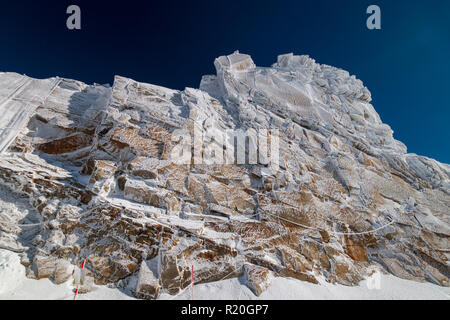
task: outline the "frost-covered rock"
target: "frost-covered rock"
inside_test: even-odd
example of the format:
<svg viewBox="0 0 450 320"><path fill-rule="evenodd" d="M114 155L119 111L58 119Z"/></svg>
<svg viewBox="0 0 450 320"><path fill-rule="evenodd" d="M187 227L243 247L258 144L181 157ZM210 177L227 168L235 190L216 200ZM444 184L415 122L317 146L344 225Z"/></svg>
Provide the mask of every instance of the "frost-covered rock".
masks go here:
<svg viewBox="0 0 450 320"><path fill-rule="evenodd" d="M97 284L120 285L136 279L133 291L141 298L154 299L161 293L177 294L192 283L192 266L196 284L240 276L243 270L253 291L259 295L269 283L269 274L317 283L318 275L330 281L352 286L368 276L373 264L403 278L449 286L448 252L449 248L450 166L425 157L406 153L406 147L394 138L392 129L382 122L371 103L371 94L361 81L344 70L320 64L307 56L281 55L272 67L257 67L249 55L237 53L215 59L216 75L203 76L199 89L173 90L116 76L113 86L87 85L78 81L56 78L37 80L11 73L0 73L0 136L0 205L7 214L0 216L0 247L22 253L31 278L49 277L60 283L69 277L70 267L86 259L86 268ZM250 150L255 147L255 139L249 139L243 154L245 161L197 162L206 154L214 156L234 149L235 132L259 132L277 129L279 135L266 137L269 152L252 158ZM270 166L273 152L279 166ZM280 143L278 151L270 150L276 141ZM158 269L153 268L153 261L158 261Z"/></svg>
<svg viewBox="0 0 450 320"><path fill-rule="evenodd" d="M142 261L138 276L137 285L135 291L136 297L144 299L155 299L158 297L161 287L159 282L158 259L159 258L155 258L147 261Z"/></svg>
<svg viewBox="0 0 450 320"><path fill-rule="evenodd" d="M262 267L246 264L244 267L244 275L247 286L251 289L256 296L260 296L270 285L272 276L269 269Z"/></svg>
<svg viewBox="0 0 450 320"><path fill-rule="evenodd" d="M55 282L56 284L60 284L65 282L71 278L73 271L73 267L70 262L64 259L60 259L49 256L40 256L36 255L34 258L29 270L28 276L36 279L49 278Z"/></svg>

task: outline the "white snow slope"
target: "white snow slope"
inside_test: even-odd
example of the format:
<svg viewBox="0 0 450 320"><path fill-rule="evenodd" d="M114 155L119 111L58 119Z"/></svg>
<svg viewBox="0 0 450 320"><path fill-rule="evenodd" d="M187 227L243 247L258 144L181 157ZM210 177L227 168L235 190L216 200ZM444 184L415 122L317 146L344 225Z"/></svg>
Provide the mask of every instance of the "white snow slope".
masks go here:
<svg viewBox="0 0 450 320"><path fill-rule="evenodd" d="M7 149L7 148L28 121L36 107L43 101L42 98L46 98L53 90L57 86L60 81L56 78L52 78L44 80L31 79L31 78L17 74L12 74L7 77L0 77L0 114L2 115L0 118L0 153Z"/></svg>

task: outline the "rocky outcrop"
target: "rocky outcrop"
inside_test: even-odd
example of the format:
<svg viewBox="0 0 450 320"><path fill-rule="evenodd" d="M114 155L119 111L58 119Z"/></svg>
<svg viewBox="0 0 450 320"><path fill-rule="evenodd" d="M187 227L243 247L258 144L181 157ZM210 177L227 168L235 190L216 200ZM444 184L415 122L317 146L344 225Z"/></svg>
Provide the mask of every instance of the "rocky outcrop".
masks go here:
<svg viewBox="0 0 450 320"><path fill-rule="evenodd" d="M246 264L245 266L244 264L245 280L247 285L252 291L256 296L260 296L270 285L271 279L271 275L269 270L263 267Z"/></svg>
<svg viewBox="0 0 450 320"><path fill-rule="evenodd" d="M32 263L29 267L27 275L28 277L37 279L48 278L52 279L56 284L60 284L65 282L71 278L73 270L73 267L70 262L64 259L56 259L52 257L46 256L40 256L36 255L34 258Z"/></svg>
<svg viewBox="0 0 450 320"><path fill-rule="evenodd" d="M24 125L14 132L8 131L9 140L0 156L0 183L12 193L25 196L37 213L36 229L25 238L24 216L0 217L0 245L24 252L29 277L48 277L59 283L67 280L73 267L86 258L86 268L96 283L127 287L139 298L156 299L161 292L176 294L189 287L195 267L195 284L242 276L257 296L269 285L271 276L285 276L316 283L319 276L330 282L353 285L366 278L374 266L403 278L449 286L449 250L450 166L428 158L406 153L406 146L394 139L392 130L382 122L372 105L370 92L360 81L343 70L317 63L307 56L284 55L270 68L256 67L249 55L236 53L215 59L217 74L203 77L199 89L173 90L116 76L113 86L90 85L67 79L32 80L34 86L19 85L31 80L23 75L0 73L1 111L7 110L0 124L5 126L13 120ZM18 91L24 104L30 102L34 109L25 115L10 116ZM245 132L244 148L239 152L240 132Z"/></svg>
<svg viewBox="0 0 450 320"><path fill-rule="evenodd" d="M158 269L159 267L157 259L153 259L146 261L142 261L139 271L135 294L138 298L147 299L154 299L158 297L161 287L159 281Z"/></svg>

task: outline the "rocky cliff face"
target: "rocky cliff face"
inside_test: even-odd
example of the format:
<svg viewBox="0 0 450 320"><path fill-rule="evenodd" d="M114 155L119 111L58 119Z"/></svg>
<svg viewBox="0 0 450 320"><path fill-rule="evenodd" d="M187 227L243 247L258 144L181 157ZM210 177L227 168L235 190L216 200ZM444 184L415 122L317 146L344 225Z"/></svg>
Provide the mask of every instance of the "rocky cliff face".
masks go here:
<svg viewBox="0 0 450 320"><path fill-rule="evenodd" d="M87 85L78 81L57 78L38 80L10 73L0 73L0 176L2 201L13 196L17 203L30 202L30 210L10 210L6 205L0 215L0 247L24 253L22 260L31 279L48 277L58 283L71 279L73 267L85 259L89 278L97 283L128 287L137 297L154 299L162 292L176 294L190 285L192 265L195 271L195 284L241 276L257 295L266 289L274 275L314 282L320 277L332 282L354 285L378 268L402 278L449 286L450 166L425 157L406 153L406 146L394 139L390 127L382 122L372 105L370 91L346 71L317 63L307 56L281 55L271 68L256 67L249 55L237 53L215 59L217 74L203 77L199 89L173 90L116 76L113 86ZM206 154L210 145L221 146L216 139L197 141L194 132L205 132L213 127L218 132L232 131L259 132L277 130L277 154L272 149L271 159L278 159L272 167L264 156L252 157L252 138L245 144L246 162L231 161L207 162L195 161L195 152ZM183 163L176 156L180 150L194 151L194 156ZM267 145L275 146L275 139L268 138Z"/></svg>

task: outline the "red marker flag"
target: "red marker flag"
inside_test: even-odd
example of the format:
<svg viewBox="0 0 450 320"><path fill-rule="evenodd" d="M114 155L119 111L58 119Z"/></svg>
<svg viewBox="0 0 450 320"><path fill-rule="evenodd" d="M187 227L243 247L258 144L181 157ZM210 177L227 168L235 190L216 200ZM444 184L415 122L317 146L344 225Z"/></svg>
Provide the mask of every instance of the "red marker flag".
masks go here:
<svg viewBox="0 0 450 320"><path fill-rule="evenodd" d="M74 300L75 300L79 290L78 285L79 285L77 282L77 286L75 292L73 301ZM82 263L81 270L83 270L85 266L85 260L86 262L85 258ZM81 275L80 276L81 278Z"/></svg>
<svg viewBox="0 0 450 320"><path fill-rule="evenodd" d="M191 297L193 301L193 296L194 282L194 267L192 264L192 282L191 280L192 286L192 292Z"/></svg>

